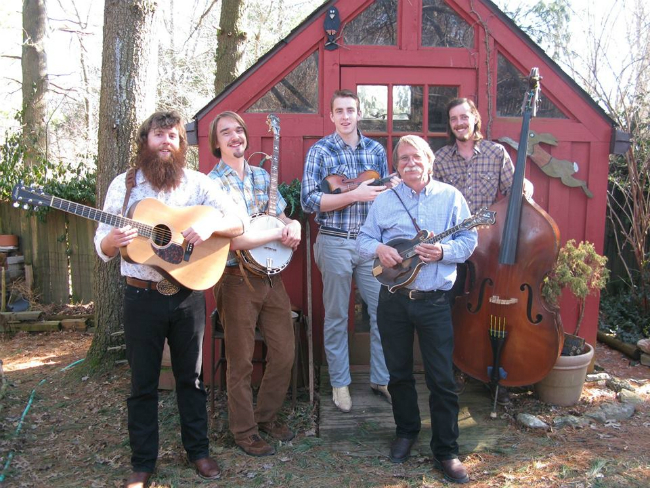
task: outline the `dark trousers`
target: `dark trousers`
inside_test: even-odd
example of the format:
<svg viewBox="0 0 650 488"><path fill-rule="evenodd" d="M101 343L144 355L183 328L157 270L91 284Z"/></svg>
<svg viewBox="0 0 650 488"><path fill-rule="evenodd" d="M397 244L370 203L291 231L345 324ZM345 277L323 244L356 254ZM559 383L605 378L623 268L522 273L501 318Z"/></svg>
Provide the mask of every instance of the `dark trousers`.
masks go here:
<svg viewBox="0 0 650 488"><path fill-rule="evenodd" d="M183 289L173 296L165 296L155 291L126 286L124 300L124 315L126 354L131 370L131 394L127 401L129 438L132 451L131 461L134 471L153 472L158 455L158 385L165 337L169 343L173 373L176 381L176 393L181 426L182 443L191 462L209 455L207 427L206 393L200 377L202 362L202 346L205 323L205 301L203 293Z"/></svg>
<svg viewBox="0 0 650 488"><path fill-rule="evenodd" d="M439 291L431 298L413 301L403 294L392 294L383 286L379 295L378 315L378 325L390 378L388 389L391 395L397 437L413 439L420 433L421 422L413 371L413 353L414 335L417 331L424 366L426 383L429 390L429 404L432 434L430 446L434 455L439 460L455 458L458 454L458 397L454 390L455 385L452 371L453 333L448 292Z"/></svg>

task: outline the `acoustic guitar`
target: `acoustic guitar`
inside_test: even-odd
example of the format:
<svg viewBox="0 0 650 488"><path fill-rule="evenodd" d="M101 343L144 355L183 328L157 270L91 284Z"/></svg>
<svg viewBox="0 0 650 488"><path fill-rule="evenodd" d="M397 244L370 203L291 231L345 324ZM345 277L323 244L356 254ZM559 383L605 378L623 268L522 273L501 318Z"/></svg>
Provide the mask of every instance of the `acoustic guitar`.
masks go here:
<svg viewBox="0 0 650 488"><path fill-rule="evenodd" d="M403 259L401 263L389 268L384 267L378 257L374 260L372 272L376 279L383 285L387 286L389 291L393 293L398 289L408 285L415 280L421 268L425 263L420 260L420 256L415 251L415 247L420 244L434 244L441 241L446 237L454 234L462 230L468 230L474 227L484 225L493 225L496 220L496 212L482 208L474 215L465 219L459 224L439 234L429 237L428 231L421 229L413 239L398 238L388 241L385 245L395 248Z"/></svg>
<svg viewBox="0 0 650 488"><path fill-rule="evenodd" d="M212 207L203 205L184 207L171 207L153 198L146 198L131 205L125 217L108 213L94 208L49 195L40 190L18 184L12 189L12 198L17 206L48 206L95 221L119 228L129 225L137 229L138 235L129 245L120 249L122 258L131 263L151 266L172 282L193 290L205 290L215 285L225 269L230 242L229 238L213 235L207 240L196 246L185 241L181 233L195 223L204 219L221 219L219 212Z"/></svg>
<svg viewBox="0 0 650 488"><path fill-rule="evenodd" d="M368 184L371 186L382 186L387 184L394 175L390 175L384 178L380 178L380 174L373 170L366 170L358 175L356 178L350 179L343 175L333 174L329 175L322 180L320 188L323 193L328 194L342 194L354 190L364 182L370 179L374 180ZM348 204L333 210L338 211L343 209L353 204Z"/></svg>
<svg viewBox="0 0 650 488"><path fill-rule="evenodd" d="M279 273L287 267L293 255L293 249L276 240L249 250L243 250L237 252L246 267L254 273L269 275L274 275ZM277 211L277 196L279 156L280 124L279 119L275 114L268 114L267 123L274 134L272 162L270 176L269 200L267 213L259 213L252 216L249 229L255 231L282 228L287 225L276 216Z"/></svg>

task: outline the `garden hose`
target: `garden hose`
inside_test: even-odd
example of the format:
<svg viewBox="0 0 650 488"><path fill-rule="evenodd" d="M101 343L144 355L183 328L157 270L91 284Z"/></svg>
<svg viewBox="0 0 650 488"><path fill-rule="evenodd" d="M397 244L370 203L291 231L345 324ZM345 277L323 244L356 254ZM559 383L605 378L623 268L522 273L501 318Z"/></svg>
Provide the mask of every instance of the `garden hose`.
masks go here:
<svg viewBox="0 0 650 488"><path fill-rule="evenodd" d="M41 385L47 381L47 378L43 378L32 391L27 404L22 414L19 422L13 436L15 440L18 436L21 430L23 422L33 402L37 388ZM16 450L12 448L9 453L1 474L0 475L0 483L4 482L6 475L6 473L13 458ZM85 360L82 358L61 369L60 372L66 371L66 370L71 368Z"/></svg>

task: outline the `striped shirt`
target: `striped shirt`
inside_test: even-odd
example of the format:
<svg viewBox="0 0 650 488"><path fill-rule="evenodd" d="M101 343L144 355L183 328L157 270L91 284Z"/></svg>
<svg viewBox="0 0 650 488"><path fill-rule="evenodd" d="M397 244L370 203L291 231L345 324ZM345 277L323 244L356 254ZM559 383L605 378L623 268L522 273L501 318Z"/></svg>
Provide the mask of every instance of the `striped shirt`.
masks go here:
<svg viewBox="0 0 650 488"><path fill-rule="evenodd" d="M399 184L395 189L420 228L438 234L457 225L470 216L470 212L466 202L461 193L450 185L431 179L425 188L418 194L404 183ZM377 258L376 251L379 244L398 238L412 239L417 233L409 214L393 191L386 191L377 197L357 238L357 250L363 260ZM476 247L478 238L476 230L470 229L445 237L440 243L443 250L443 260L423 265L415 280L406 287L410 289L426 291L451 289L456 278L456 263L466 262Z"/></svg>
<svg viewBox="0 0 650 488"><path fill-rule="evenodd" d="M244 162L244 178L242 182L236 171L221 160L207 175L214 180L220 188L228 194L239 207L246 209L248 215L252 215L266 212L269 202L270 177L267 171L262 168L249 166L248 162ZM286 202L278 191L277 197L276 216L281 215L286 206ZM234 251L229 251L227 266L237 265L237 257Z"/></svg>
<svg viewBox="0 0 650 488"><path fill-rule="evenodd" d="M504 195L508 193L513 183L514 167L510 156L502 145L489 141L481 140L474 145L474 153L468 162L457 152L457 144L444 146L436 152L434 166L434 178L453 186L462 192L472 213L483 207L488 207L496 201L500 193Z"/></svg>
<svg viewBox="0 0 650 488"><path fill-rule="evenodd" d="M301 191L301 202L303 209L307 214L317 212L315 220L319 225L333 227L345 231L358 232L365 219L373 202L357 202L341 210L326 212L320 212L321 199L323 194L321 190L321 183L328 176L334 174L353 179L363 172L369 170L376 171L382 179L387 176L387 161L385 149L379 143L360 134L359 142L355 148L348 146L336 132L318 141L308 152L306 159Z"/></svg>

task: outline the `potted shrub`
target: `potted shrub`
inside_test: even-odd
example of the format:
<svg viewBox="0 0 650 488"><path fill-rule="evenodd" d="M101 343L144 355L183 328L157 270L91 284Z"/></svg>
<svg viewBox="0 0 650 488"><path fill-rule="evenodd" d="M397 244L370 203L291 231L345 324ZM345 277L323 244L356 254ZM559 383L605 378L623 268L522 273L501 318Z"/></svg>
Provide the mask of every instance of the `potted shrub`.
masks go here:
<svg viewBox="0 0 650 488"><path fill-rule="evenodd" d="M572 335L565 332L565 343L562 353L551 372L541 381L534 386L541 401L552 404L566 406L577 403L581 394L588 367L593 357L594 351L593 347L578 336L584 315L586 298L590 294L604 287L609 277L609 270L605 267L607 259L596 252L592 242L581 242L578 246L574 240L569 240L560 250L556 264L550 274L545 278L542 288L542 292L549 305L557 307L563 289L567 288L577 299L579 304L579 316Z"/></svg>
<svg viewBox="0 0 650 488"><path fill-rule="evenodd" d="M576 298L579 304L579 316L574 330L572 334L565 333L565 346L562 355L577 355L582 353L584 348L584 340L578 336L584 315L586 300L587 296L603 288L606 284L609 277L609 271L606 267L607 258L597 253L593 244L585 241L578 244L573 239L568 241L559 251L557 262L551 272L544 280L542 291L543 296L550 305L557 307L563 290L567 288Z"/></svg>

